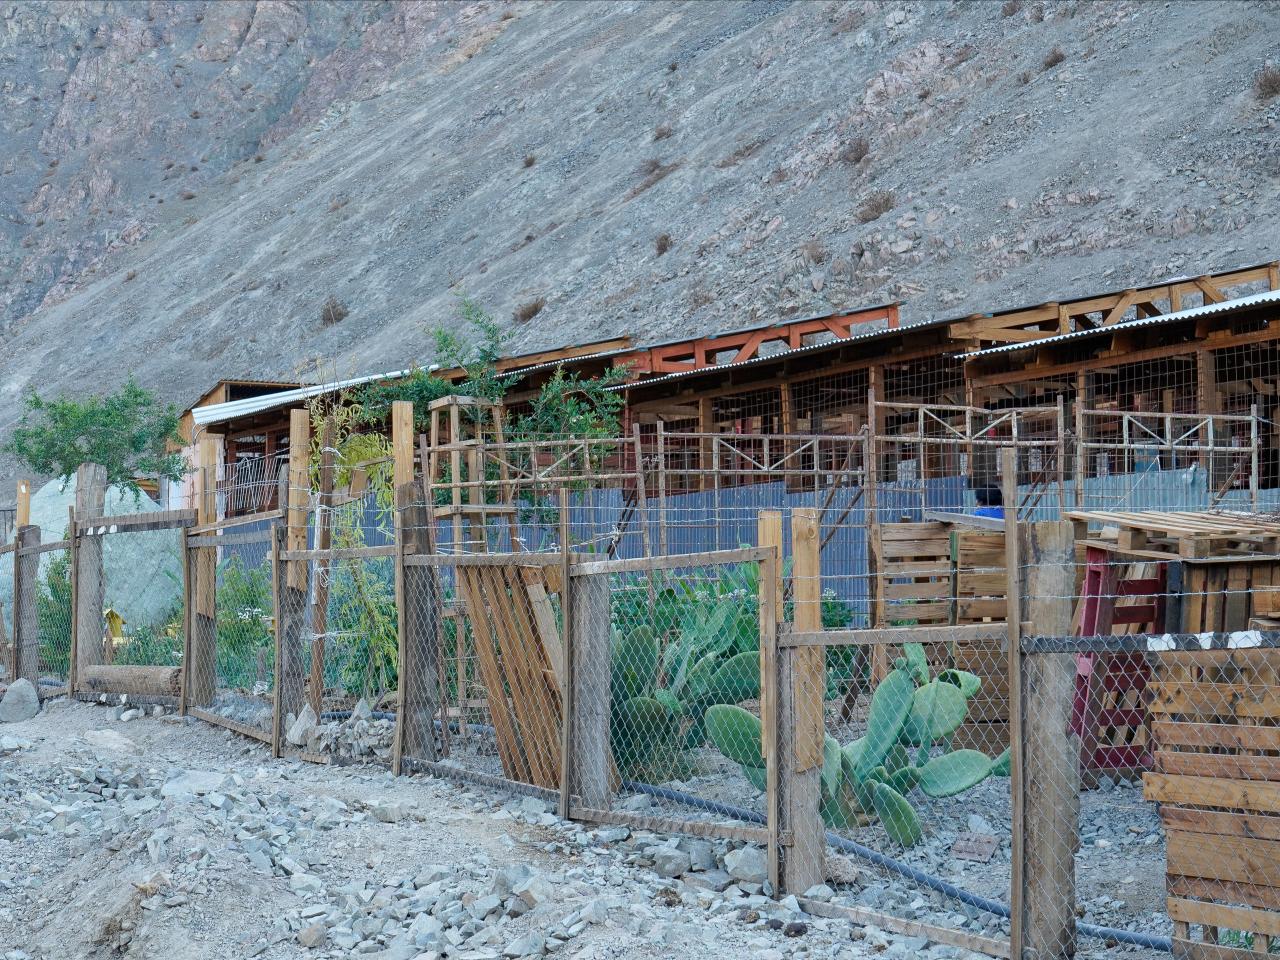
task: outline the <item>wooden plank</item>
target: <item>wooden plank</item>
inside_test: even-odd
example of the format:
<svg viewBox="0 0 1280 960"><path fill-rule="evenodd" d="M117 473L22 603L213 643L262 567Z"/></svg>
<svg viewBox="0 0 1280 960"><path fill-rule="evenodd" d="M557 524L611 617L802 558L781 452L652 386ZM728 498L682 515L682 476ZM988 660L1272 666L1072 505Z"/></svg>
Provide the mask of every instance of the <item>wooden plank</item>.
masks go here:
<svg viewBox="0 0 1280 960"><path fill-rule="evenodd" d="M606 810L574 805L570 808L572 819L588 822L625 825L639 829L665 833L712 838L722 838L752 843L768 843L769 831L765 828L663 817L620 810Z"/></svg>
<svg viewBox="0 0 1280 960"><path fill-rule="evenodd" d="M846 920L862 925L871 925L911 937L923 937L932 942L948 945L998 958L1007 958L1011 957L1010 944L1007 940L986 937L960 930L906 919L861 906L853 906L813 900L806 897L797 897L803 911L815 916Z"/></svg>
<svg viewBox="0 0 1280 960"><path fill-rule="evenodd" d="M946 537L936 539L908 541L894 541L882 542L880 546L881 554L886 560L894 560L921 557L950 558L950 543Z"/></svg>
<svg viewBox="0 0 1280 960"><path fill-rule="evenodd" d="M1214 811L1191 809L1165 803L1160 808L1160 819L1167 829L1174 829L1189 833L1202 833L1276 840L1280 840L1280 817L1238 812Z"/></svg>
<svg viewBox="0 0 1280 960"><path fill-rule="evenodd" d="M262 731L258 729L204 709L195 707L187 709L190 715L209 723L223 727L241 735L268 744L272 742L271 734Z"/></svg>
<svg viewBox="0 0 1280 960"><path fill-rule="evenodd" d="M1211 943L1193 941L1176 935L1171 940L1171 956L1176 960L1258 960L1266 954L1252 950ZM1175 920L1175 932L1180 922Z"/></svg>
<svg viewBox="0 0 1280 960"><path fill-rule="evenodd" d="M1147 772L1144 776L1144 798L1148 801L1271 813L1280 813L1280 785L1263 782L1243 782L1227 779L1187 776Z"/></svg>
<svg viewBox="0 0 1280 960"><path fill-rule="evenodd" d="M538 638L557 683L558 688L562 696L566 685L564 653L554 608L547 588L545 568L523 566L518 569L525 586L531 614L537 631Z"/></svg>
<svg viewBox="0 0 1280 960"><path fill-rule="evenodd" d="M1249 884L1233 883L1187 876L1168 876L1166 881L1167 891L1170 896L1190 897L1249 904L1274 910L1280 910L1280 888Z"/></svg>
<svg viewBox="0 0 1280 960"><path fill-rule="evenodd" d="M1252 684L1204 683L1187 683L1156 680L1147 686L1151 693L1150 711L1159 714L1193 714L1203 717L1244 717L1273 718L1280 717L1280 687L1269 687Z"/></svg>
<svg viewBox="0 0 1280 960"><path fill-rule="evenodd" d="M189 528L197 523L197 511L188 509L96 517L87 519L81 531L84 536L100 536L112 533L146 532L160 530ZM202 439L202 451L205 444Z"/></svg>
<svg viewBox="0 0 1280 960"><path fill-rule="evenodd" d="M943 643L991 639L999 642L1006 634L1007 626L1003 622L990 624L889 627L869 629L804 631L797 628L781 631L779 637L779 646L884 646L906 642Z"/></svg>
<svg viewBox="0 0 1280 960"><path fill-rule="evenodd" d="M187 532L192 535L208 534L256 523L267 523L284 518L286 514L286 510L276 510L228 518L205 524L197 523L188 528ZM263 537L270 537L269 532L264 530Z"/></svg>
<svg viewBox="0 0 1280 960"><path fill-rule="evenodd" d="M333 548L325 550L315 549L299 549L283 551L280 558L285 561L304 563L314 561L360 560L381 557L394 557L396 553L396 546L392 544L371 546L343 548ZM244 535L255 538L255 534Z"/></svg>
<svg viewBox="0 0 1280 960"><path fill-rule="evenodd" d="M881 525L881 534L882 542L908 541L914 543L933 540L940 540L946 537L949 531L944 524L935 522L927 523L887 523Z"/></svg>
<svg viewBox="0 0 1280 960"><path fill-rule="evenodd" d="M511 713L507 694L497 660L496 643L489 621L483 590L478 578L479 570L470 568L457 570L457 587L466 604L467 616L475 638L475 650L482 681L486 688L491 721L495 731L495 738L504 772L508 779L531 783L530 769L520 747L514 719Z"/></svg>
<svg viewBox="0 0 1280 960"><path fill-rule="evenodd" d="M1273 887L1280 887L1280 842L1260 839L1168 831L1167 836L1166 857L1168 874Z"/></svg>
<svg viewBox="0 0 1280 960"><path fill-rule="evenodd" d="M884 588L886 600L926 600L945 599L949 597L951 592L951 584L943 579L935 581L923 581L911 583L889 583Z"/></svg>
<svg viewBox="0 0 1280 960"><path fill-rule="evenodd" d="M572 708L570 720L572 742L567 757L571 770L570 787L586 807L605 809L609 807L612 761L610 747L611 692L610 687L611 635L611 596L608 575L571 577L570 588L570 673Z"/></svg>
<svg viewBox="0 0 1280 960"><path fill-rule="evenodd" d="M1156 767L1161 773L1251 781L1280 781L1280 757L1200 753L1157 750L1155 755Z"/></svg>
<svg viewBox="0 0 1280 960"><path fill-rule="evenodd" d="M738 549L627 559L577 562L570 565L570 574L576 576L586 576L630 572L642 572L689 567L725 565L739 563L758 562L766 557L769 553L758 548L742 548Z"/></svg>
<svg viewBox="0 0 1280 960"><path fill-rule="evenodd" d="M536 747L544 756L549 773L548 782L540 785L555 787L560 783L560 727L561 715L559 691L552 664L540 639L535 616L521 569L516 567L501 568L511 600L510 619L515 629L513 636L525 675L525 685L529 692L537 742ZM495 567L493 576L498 577L499 571Z"/></svg>

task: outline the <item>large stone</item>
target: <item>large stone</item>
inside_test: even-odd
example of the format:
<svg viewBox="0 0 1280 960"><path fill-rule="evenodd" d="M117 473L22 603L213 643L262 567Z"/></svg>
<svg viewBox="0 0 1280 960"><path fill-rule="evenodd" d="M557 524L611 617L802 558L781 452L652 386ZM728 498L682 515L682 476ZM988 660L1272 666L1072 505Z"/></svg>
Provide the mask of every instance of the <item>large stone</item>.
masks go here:
<svg viewBox="0 0 1280 960"><path fill-rule="evenodd" d="M512 941L508 944L503 952L504 956L510 958L518 958L530 956L540 956L544 954L546 943L544 935L536 931L527 934Z"/></svg>
<svg viewBox="0 0 1280 960"><path fill-rule="evenodd" d="M654 871L660 876L666 878L676 878L689 871L691 864L690 854L678 849L667 847L654 852Z"/></svg>
<svg viewBox="0 0 1280 960"><path fill-rule="evenodd" d="M765 853L762 849L752 846L744 846L725 855L725 867L730 876L739 881L762 884L767 878L767 858Z"/></svg>
<svg viewBox="0 0 1280 960"><path fill-rule="evenodd" d="M288 729L286 737L289 743L295 746L305 746L316 728L318 719L310 704L306 704Z"/></svg>
<svg viewBox="0 0 1280 960"><path fill-rule="evenodd" d="M135 754L140 752L139 746L131 739L115 731L105 729L85 731L80 738L89 745L97 754L110 753L126 753Z"/></svg>
<svg viewBox="0 0 1280 960"><path fill-rule="evenodd" d="M31 719L39 712L39 702L38 693L34 685L25 678L19 678L11 683L0 701L0 722L19 722Z"/></svg>
<svg viewBox="0 0 1280 960"><path fill-rule="evenodd" d="M298 943L305 948L314 949L323 945L327 939L328 934L326 926L321 922L316 922L302 928L297 935Z"/></svg>

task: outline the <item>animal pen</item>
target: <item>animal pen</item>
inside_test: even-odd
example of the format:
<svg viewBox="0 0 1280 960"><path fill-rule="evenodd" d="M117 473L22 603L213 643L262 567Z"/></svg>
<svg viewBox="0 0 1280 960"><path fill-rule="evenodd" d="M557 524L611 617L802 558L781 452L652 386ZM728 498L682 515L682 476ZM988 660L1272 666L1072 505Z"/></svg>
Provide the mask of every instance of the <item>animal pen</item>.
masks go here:
<svg viewBox="0 0 1280 960"><path fill-rule="evenodd" d="M867 428L850 434L731 435L639 429L611 438L507 442L482 428L492 411L476 401L437 400L438 428L418 437L408 403L393 406L390 462L363 464L340 484L323 435L313 464L310 415L295 410L273 510L221 519L220 502L238 494L219 478L211 440L202 445L194 503L184 510L102 517L98 471L85 466L64 540L43 544L29 523L0 552L15 587L4 616L8 675L35 679L43 696L164 705L263 742L276 756L329 764L362 762L542 797L573 820L753 845L765 853L765 883L740 878L742 890L795 895L805 909L1001 957L1130 956L1245 957L1266 954L1280 933L1280 685L1280 529L1257 482L1257 414L1195 418L1030 406L1002 409L880 401L871 393ZM112 621L111 555L172 554L172 603L154 624ZM1005 518L975 515L972 478L1002 491Z"/></svg>

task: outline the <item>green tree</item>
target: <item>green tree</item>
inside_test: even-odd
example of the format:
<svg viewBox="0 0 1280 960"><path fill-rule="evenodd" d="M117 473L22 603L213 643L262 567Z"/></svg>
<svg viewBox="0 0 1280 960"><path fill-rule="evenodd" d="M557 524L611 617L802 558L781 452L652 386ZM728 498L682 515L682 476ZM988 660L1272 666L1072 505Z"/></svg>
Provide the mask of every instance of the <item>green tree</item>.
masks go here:
<svg viewBox="0 0 1280 960"><path fill-rule="evenodd" d="M188 468L182 456L172 448L181 442L178 413L172 405L162 405L151 391L145 390L131 377L116 393L79 400L63 396L50 400L33 391L25 398L23 416L4 449L38 474L69 479L82 463L96 463L106 467L107 483L137 490L136 477L181 480Z"/></svg>

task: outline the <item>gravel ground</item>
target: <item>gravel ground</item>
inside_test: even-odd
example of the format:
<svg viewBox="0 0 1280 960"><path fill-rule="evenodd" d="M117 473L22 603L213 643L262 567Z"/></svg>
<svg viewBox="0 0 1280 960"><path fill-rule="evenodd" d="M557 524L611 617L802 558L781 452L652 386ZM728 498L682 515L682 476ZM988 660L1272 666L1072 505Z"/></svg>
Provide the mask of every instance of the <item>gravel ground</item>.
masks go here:
<svg viewBox="0 0 1280 960"><path fill-rule="evenodd" d="M585 958L689 956L713 951L720 958L835 957L972 957L969 952L846 922L811 917L761 896L753 878L756 852L719 842L673 839L616 827L596 829L560 821L538 801L493 794L438 780L393 777L372 766L323 767L271 758L261 746L205 724L170 716L121 721L113 708L53 700L32 720L0 726L0 938L6 960L115 957L203 958L372 956L380 960L538 956L550 952Z"/></svg>

